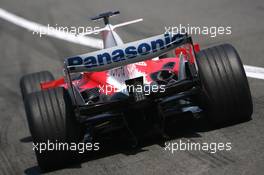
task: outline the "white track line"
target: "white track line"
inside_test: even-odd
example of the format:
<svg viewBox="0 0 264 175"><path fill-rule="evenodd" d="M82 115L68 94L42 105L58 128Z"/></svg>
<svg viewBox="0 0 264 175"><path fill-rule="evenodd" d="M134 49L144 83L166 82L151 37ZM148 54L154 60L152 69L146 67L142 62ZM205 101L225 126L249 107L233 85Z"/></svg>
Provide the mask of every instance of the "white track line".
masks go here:
<svg viewBox="0 0 264 175"><path fill-rule="evenodd" d="M40 32L45 33L50 36L53 37L60 39L65 40L69 42L75 43L87 46L94 48L102 49L103 48L103 44L102 40L91 37L80 36L76 36L70 33L65 32L57 30L51 30L47 27L43 25L30 21L21 17L15 15L1 8L0 9L0 18L1 18L14 24L27 29L34 32ZM244 65L245 70L248 77L260 79L264 79L264 68L246 65Z"/></svg>
<svg viewBox="0 0 264 175"><path fill-rule="evenodd" d="M244 64L244 68L247 76L252 78L263 79L264 79L264 68L260 67L245 65Z"/></svg>
<svg viewBox="0 0 264 175"><path fill-rule="evenodd" d="M103 45L102 40L94 38L81 36L76 36L73 34L57 30L52 30L47 27L42 25L28 20L15 15L1 8L0 9L0 18L2 18L14 24L32 31L36 32L40 32L48 34L48 35L56 38L83 45L95 48L99 48L99 49L103 48Z"/></svg>

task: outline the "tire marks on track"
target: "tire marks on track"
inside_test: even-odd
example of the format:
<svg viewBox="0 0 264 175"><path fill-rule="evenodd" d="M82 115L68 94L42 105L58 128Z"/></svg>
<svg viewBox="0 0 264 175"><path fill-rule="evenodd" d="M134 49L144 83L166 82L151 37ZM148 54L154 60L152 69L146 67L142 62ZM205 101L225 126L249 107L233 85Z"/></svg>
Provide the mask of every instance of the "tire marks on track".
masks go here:
<svg viewBox="0 0 264 175"><path fill-rule="evenodd" d="M234 157L231 153L225 151L225 152L218 151L215 153L211 153L208 151L201 150L197 151L186 151L187 154L193 158L196 159L213 168L222 168L231 164L234 164L238 158ZM191 142L196 143L200 143L193 139L187 139ZM187 143L187 140L186 141Z"/></svg>

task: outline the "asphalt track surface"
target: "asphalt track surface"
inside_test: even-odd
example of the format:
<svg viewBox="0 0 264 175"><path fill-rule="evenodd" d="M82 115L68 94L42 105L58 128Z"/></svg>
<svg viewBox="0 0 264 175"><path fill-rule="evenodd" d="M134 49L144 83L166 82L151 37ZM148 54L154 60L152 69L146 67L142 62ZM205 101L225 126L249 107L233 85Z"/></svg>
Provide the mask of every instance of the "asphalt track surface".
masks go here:
<svg viewBox="0 0 264 175"><path fill-rule="evenodd" d="M120 34L125 41L132 41L164 32L164 26L169 26L182 24L214 26L215 25L232 26L232 35L211 38L207 36L195 36L194 40L200 43L203 48L222 43L232 43L240 53L244 64L264 67L263 51L264 35L264 0L202 0L198 1L194 0L169 0L165 1L157 0L104 0L90 1L80 0L76 1L64 0L53 1L49 0L44 1L28 0L15 1L11 0L0 0L0 7L25 18L43 24L70 26L84 26L89 25L94 26L98 24L89 21L89 17L108 10L121 10L121 15L113 20L114 23L140 18L144 18L144 22L119 29ZM248 78L254 103L254 109L253 120L245 123L218 129L205 129L194 122L185 122L175 125L175 136L170 142L186 141L190 140L194 142L232 142L232 151L223 151L212 154L201 151L178 151L173 154L167 151L155 141L143 145L140 150L130 152L115 150L111 153L104 154L86 161L78 165L68 168L47 173L48 174L118 174L122 175L129 174L221 174L264 174L264 81ZM30 32L15 25L0 19L0 104L0 175L32 174L39 174L39 170L32 148L32 144L26 120L19 87L19 78L24 74L42 70L50 70L57 77L62 75L62 62L65 57L94 50L86 47L48 37L39 38Z"/></svg>

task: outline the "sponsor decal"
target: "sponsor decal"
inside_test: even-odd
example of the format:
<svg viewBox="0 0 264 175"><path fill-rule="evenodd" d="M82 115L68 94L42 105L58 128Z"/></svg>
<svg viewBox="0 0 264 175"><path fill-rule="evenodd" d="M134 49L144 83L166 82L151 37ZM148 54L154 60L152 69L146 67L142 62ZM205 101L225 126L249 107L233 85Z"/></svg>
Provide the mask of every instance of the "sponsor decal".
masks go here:
<svg viewBox="0 0 264 175"><path fill-rule="evenodd" d="M95 67L102 66L116 62L123 62L127 60L136 58L138 56L143 56L160 51L164 49L168 49L174 45L177 45L181 43L184 39L184 35L180 34L172 35L168 33L166 33L160 38L156 38L149 41L142 42L141 44L135 46L131 45L124 48L120 48L107 52L103 52L99 53L96 55L90 55L86 57L77 56L73 57L67 59L68 66L72 70L79 66L83 66L87 68L91 68Z"/></svg>

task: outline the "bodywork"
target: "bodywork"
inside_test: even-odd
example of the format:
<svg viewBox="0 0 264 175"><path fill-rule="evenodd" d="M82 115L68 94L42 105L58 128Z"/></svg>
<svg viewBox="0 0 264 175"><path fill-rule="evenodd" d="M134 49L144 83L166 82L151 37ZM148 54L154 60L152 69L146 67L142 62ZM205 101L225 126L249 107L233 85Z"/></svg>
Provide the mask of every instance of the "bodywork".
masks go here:
<svg viewBox="0 0 264 175"><path fill-rule="evenodd" d="M195 53L199 52L199 44L193 44L191 37L186 34L174 34L168 33L125 44L115 31L115 28L123 26L132 23L142 21L136 20L112 26L109 22L108 17L102 17L105 21L106 26L98 31L101 32L105 48L101 50L65 59L64 66L64 77L50 82L41 83L41 89L47 89L61 86L68 90L71 97L77 119L90 127L100 126L109 123L117 118L125 121L124 115L133 110L142 111L146 114L152 108L156 108L157 116L154 123L162 123L166 116L187 112L198 113L203 110L196 106L195 97L199 92L197 68L195 62ZM138 92L128 90L127 85L139 85L151 87L155 84L157 87L155 93L151 90ZM117 93L123 93L127 98L112 98ZM161 56L168 52L172 52L175 56L162 58ZM96 94L97 98L90 98L91 94ZM116 127L110 124L112 129ZM126 122L122 122L127 127Z"/></svg>

